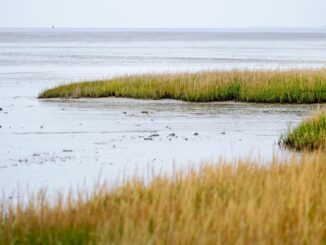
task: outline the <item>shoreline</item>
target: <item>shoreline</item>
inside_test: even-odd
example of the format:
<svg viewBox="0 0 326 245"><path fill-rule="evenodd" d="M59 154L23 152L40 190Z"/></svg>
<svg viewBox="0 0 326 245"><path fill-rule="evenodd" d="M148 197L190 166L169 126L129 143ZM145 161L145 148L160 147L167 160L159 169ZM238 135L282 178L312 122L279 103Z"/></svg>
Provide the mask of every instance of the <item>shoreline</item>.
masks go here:
<svg viewBox="0 0 326 245"><path fill-rule="evenodd" d="M51 103L52 102L74 102L72 101L80 102L101 101L105 102L106 101L111 102L109 101L115 102L119 100L127 102L128 101L135 103L166 103L166 102L178 104L183 104L181 103L190 104L199 104L215 105L213 104L220 105L218 104L225 105L237 105L246 104L251 105L249 104L255 105L286 106L290 106L295 104L293 103L281 103L273 102L275 103L254 102L240 101L234 100L212 101L198 101L200 102L192 101L188 101L176 99L167 98L159 99L154 99L148 98L140 99L128 97L119 97L111 96L109 97L93 97L63 98L59 97L47 98L40 98L36 97L40 101L45 103L47 102ZM317 105L315 106L322 105L320 106L326 105L326 101L319 103L298 103L298 105L304 105L308 106L313 105Z"/></svg>

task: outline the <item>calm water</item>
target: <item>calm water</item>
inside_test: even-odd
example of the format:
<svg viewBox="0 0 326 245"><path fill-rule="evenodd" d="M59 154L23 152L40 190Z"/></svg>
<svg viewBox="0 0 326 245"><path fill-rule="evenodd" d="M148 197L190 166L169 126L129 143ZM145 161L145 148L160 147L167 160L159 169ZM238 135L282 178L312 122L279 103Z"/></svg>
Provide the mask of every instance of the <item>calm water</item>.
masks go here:
<svg viewBox="0 0 326 245"><path fill-rule="evenodd" d="M236 103L214 103L198 104L170 101L139 101L124 99L70 100L39 101L35 98L41 90L62 83L79 80L110 77L121 74L168 71L172 72L217 69L263 69L314 68L326 66L326 32L294 33L240 33L209 31L155 31L61 30L0 30L0 107L4 110L0 111L0 190L12 190L28 186L32 191L46 185L50 190L65 189L84 182L91 183L101 174L104 179L115 182L121 177L135 174L136 167L143 173L153 168L163 171L171 169L173 161L187 167L189 162L198 163L202 160L215 160L221 157L232 159L250 154L263 156L268 159L274 152L281 153L277 145L278 138L290 124L295 125L306 115L310 114L317 107L313 105L259 105ZM152 140L145 140L150 134L159 134ZM149 111L149 114L142 114L143 110Z"/></svg>

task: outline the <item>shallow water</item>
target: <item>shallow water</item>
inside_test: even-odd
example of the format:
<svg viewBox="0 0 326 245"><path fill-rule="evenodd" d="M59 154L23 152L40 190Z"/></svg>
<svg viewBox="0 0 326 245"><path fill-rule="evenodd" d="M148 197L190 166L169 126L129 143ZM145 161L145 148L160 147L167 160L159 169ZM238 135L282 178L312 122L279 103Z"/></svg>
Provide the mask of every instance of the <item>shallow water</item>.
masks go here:
<svg viewBox="0 0 326 245"><path fill-rule="evenodd" d="M323 67L326 63L326 33L264 33L166 32L136 32L132 33L100 31L27 31L1 30L0 35L0 107L4 110L0 111L0 188L7 194L18 188L27 188L32 191L45 186L50 190L66 190L79 184L91 184L101 175L102 179L115 183L135 173L136 169L141 174L146 174L152 171L172 171L174 162L183 167L203 161L214 161L221 157L235 159L241 156L261 156L265 159L271 158L273 154L289 154L280 149L277 144L280 135L286 131L289 125L296 125L303 117L312 113L318 107L314 105L269 105L226 102L220 103L188 103L168 100L154 101L109 98L103 99L53 100L37 100L38 93L42 90L57 84L76 80L109 77L114 75L150 71L177 71L186 70L247 68L251 69L264 68Z"/></svg>

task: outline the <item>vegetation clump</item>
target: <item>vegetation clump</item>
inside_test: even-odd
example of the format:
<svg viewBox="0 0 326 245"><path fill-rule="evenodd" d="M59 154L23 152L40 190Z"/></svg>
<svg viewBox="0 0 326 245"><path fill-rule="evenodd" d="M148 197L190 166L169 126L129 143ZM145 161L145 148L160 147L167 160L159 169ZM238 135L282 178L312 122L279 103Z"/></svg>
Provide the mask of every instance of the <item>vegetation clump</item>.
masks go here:
<svg viewBox="0 0 326 245"><path fill-rule="evenodd" d="M326 244L326 156L318 152L311 154L305 154L300 158L284 161L275 159L266 165L257 161L243 160L235 164L222 161L211 165L207 164L198 169L193 169L186 172L177 172L171 176L157 176L149 183L137 179L124 183L121 187L111 188L104 186L96 190L88 199L84 193L80 193L79 199L58 197L56 201L50 203L43 193L26 204L10 204L6 208L2 204L0 212L0 244Z"/></svg>
<svg viewBox="0 0 326 245"><path fill-rule="evenodd" d="M325 149L326 143L326 112L318 112L317 114L311 117L304 121L297 127L287 133L281 140L284 145L290 148L298 150L308 150Z"/></svg>
<svg viewBox="0 0 326 245"><path fill-rule="evenodd" d="M277 71L242 71L238 70L228 71L213 71L193 73L169 74L150 74L119 77L108 80L102 80L91 82L82 82L63 85L43 91L38 98L73 98L88 97L92 98L105 97L126 97L140 99L172 99L196 102L225 101L230 100L248 102L273 103L317 103L326 102L326 69L318 70L299 70Z"/></svg>

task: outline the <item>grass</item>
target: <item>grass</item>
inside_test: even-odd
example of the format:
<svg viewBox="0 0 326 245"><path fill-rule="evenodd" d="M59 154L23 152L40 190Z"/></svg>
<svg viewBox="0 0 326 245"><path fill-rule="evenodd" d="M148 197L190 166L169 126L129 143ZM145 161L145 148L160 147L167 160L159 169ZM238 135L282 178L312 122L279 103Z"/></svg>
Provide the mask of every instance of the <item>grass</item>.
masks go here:
<svg viewBox="0 0 326 245"><path fill-rule="evenodd" d="M177 172L171 177L157 176L147 185L140 179L135 179L115 188L109 188L104 185L87 198L87 194L81 193L78 199L58 197L55 203L50 205L43 191L38 197L31 198L27 205L13 204L0 212L0 244L326 244L326 156L319 152L304 155L300 158L284 161L275 159L266 165L249 160L242 160L235 165L221 160L216 164L203 164L199 170L190 170L186 172Z"/></svg>
<svg viewBox="0 0 326 245"><path fill-rule="evenodd" d="M173 99L196 102L222 101L226 101L230 100L248 102L275 103L319 103L326 102L326 69L318 70L300 70L278 71L241 71L239 70L227 71L204 72L173 74L150 74L119 77L108 80L103 80L91 82L84 82L67 84L43 91L38 98L73 98L88 97L92 98L103 97L125 97L141 99Z"/></svg>
<svg viewBox="0 0 326 245"><path fill-rule="evenodd" d="M325 149L326 143L326 112L316 112L318 113L302 122L299 126L294 129L289 131L281 140L284 146L298 150L308 150Z"/></svg>

